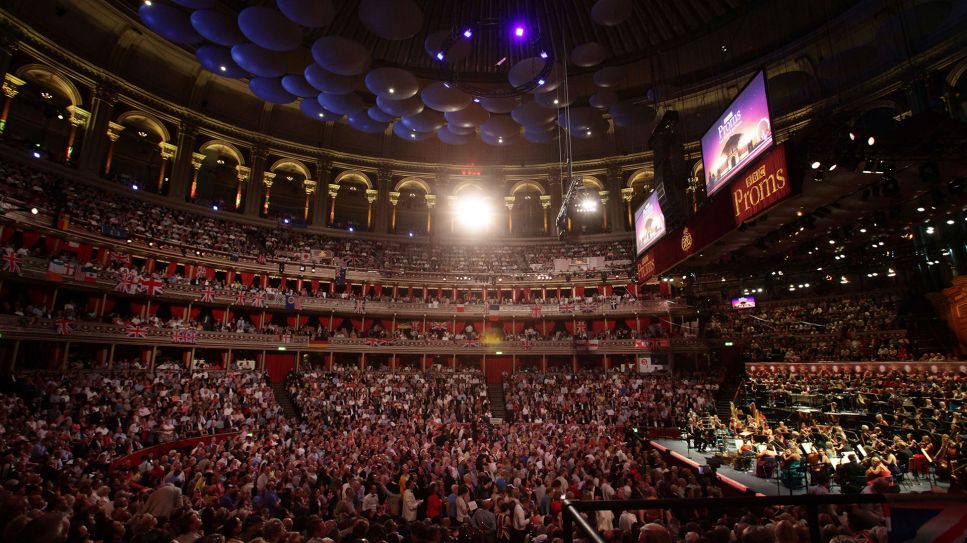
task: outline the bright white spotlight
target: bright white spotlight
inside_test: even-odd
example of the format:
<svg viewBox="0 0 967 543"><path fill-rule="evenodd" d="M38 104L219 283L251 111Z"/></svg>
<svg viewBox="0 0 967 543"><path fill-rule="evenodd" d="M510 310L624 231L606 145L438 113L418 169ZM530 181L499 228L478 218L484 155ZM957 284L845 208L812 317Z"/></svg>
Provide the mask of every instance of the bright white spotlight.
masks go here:
<svg viewBox="0 0 967 543"><path fill-rule="evenodd" d="M819 168L821 166L821 162L819 161L815 161L811 164L811 168L815 170Z"/></svg>
<svg viewBox="0 0 967 543"><path fill-rule="evenodd" d="M476 195L459 198L454 209L456 221L462 226L470 230L483 230L489 227L493 219L493 211L489 202L485 199Z"/></svg>

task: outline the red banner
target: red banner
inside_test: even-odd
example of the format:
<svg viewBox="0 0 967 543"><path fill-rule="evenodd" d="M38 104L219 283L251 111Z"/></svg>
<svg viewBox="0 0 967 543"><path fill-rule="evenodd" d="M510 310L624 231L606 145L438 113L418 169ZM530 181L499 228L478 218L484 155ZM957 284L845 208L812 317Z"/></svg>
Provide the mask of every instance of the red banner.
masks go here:
<svg viewBox="0 0 967 543"><path fill-rule="evenodd" d="M746 218L756 215L793 193L792 174L788 174L785 144L772 150L754 164L749 171L732 184L742 189L750 178L751 186L772 183L773 190L766 196L765 187L748 189L740 203L741 218L733 204L733 198L716 197L689 218L685 226L670 231L638 259L636 267L639 282L645 282L653 276L665 272L734 230ZM776 172L781 167L783 174L783 187L779 187Z"/></svg>
<svg viewBox="0 0 967 543"><path fill-rule="evenodd" d="M780 145L760 159L754 166L731 184L731 197L734 216L737 225L756 216L790 195L792 191L786 159L785 146Z"/></svg>

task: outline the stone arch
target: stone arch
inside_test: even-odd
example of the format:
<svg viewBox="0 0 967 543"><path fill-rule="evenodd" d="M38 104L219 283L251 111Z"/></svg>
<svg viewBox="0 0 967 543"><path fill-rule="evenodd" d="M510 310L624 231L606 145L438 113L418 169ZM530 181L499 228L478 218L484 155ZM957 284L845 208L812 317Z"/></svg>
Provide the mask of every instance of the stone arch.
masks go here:
<svg viewBox="0 0 967 543"><path fill-rule="evenodd" d="M400 192L406 188L416 188L422 190L427 195L431 195L432 191L428 183L420 177L410 176L402 179L395 185L394 192Z"/></svg>
<svg viewBox="0 0 967 543"><path fill-rule="evenodd" d="M633 188L640 183L646 183L653 181L654 177L654 173L648 169L641 168L632 173L629 177L626 183L626 188Z"/></svg>
<svg viewBox="0 0 967 543"><path fill-rule="evenodd" d="M81 106L83 103L82 95L70 79L61 72L52 67L41 64L30 64L20 67L16 72L16 76L22 79L42 87L50 89L55 91L67 98L73 106Z"/></svg>
<svg viewBox="0 0 967 543"><path fill-rule="evenodd" d="M203 143L199 148L198 152L204 154L206 151L211 150L227 155L236 160L237 164L244 167L245 163L244 157L240 150L234 145L225 141L216 139Z"/></svg>
<svg viewBox="0 0 967 543"><path fill-rule="evenodd" d="M465 180L456 185L452 193L455 196L459 195L462 192L472 189L482 193L484 190L482 186L477 181Z"/></svg>
<svg viewBox="0 0 967 543"><path fill-rule="evenodd" d="M151 114L140 110L132 110L121 114L115 122L119 124L128 124L142 128L151 132L158 136L162 142L171 142L170 134L166 127L158 118Z"/></svg>
<svg viewBox="0 0 967 543"><path fill-rule="evenodd" d="M582 180L585 187L593 188L598 191L606 190L604 185L596 176L590 175L582 174Z"/></svg>
<svg viewBox="0 0 967 543"><path fill-rule="evenodd" d="M372 189L374 188L371 181L367 175L360 171L356 170L347 170L337 175L333 182L335 184L340 184L345 181L362 183L366 185L367 189Z"/></svg>
<svg viewBox="0 0 967 543"><path fill-rule="evenodd" d="M510 190L509 195L514 196L520 191L528 189L533 189L541 195L546 195L546 192L541 184L537 182L529 180L522 180L513 185Z"/></svg>
<svg viewBox="0 0 967 543"><path fill-rule="evenodd" d="M286 171L293 171L300 174L307 180L312 179L309 169L299 160L291 158L281 158L272 164L269 169L270 172L276 172L277 170Z"/></svg>
<svg viewBox="0 0 967 543"><path fill-rule="evenodd" d="M946 80L947 85L951 88L956 88L964 76L967 75L967 57L956 64L948 73Z"/></svg>

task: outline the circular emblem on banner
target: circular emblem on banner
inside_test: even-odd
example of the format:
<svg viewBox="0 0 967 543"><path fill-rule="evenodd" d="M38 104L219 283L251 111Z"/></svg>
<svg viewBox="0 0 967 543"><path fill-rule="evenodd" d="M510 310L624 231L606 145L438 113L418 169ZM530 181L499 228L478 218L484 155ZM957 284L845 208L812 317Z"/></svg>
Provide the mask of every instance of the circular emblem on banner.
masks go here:
<svg viewBox="0 0 967 543"><path fill-rule="evenodd" d="M681 248L683 252L689 252L692 246L693 240L692 236L687 226L683 231L681 241Z"/></svg>

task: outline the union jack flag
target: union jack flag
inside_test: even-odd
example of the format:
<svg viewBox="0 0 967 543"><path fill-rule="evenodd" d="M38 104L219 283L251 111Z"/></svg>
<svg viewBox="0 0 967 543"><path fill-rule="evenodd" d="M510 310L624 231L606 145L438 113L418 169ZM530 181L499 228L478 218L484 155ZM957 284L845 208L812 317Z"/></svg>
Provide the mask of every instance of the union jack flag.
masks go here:
<svg viewBox="0 0 967 543"><path fill-rule="evenodd" d="M150 296L160 295L163 294L163 288L164 282L161 280L154 277L146 277L141 282L141 286L146 293Z"/></svg>
<svg viewBox="0 0 967 543"><path fill-rule="evenodd" d="M894 495L888 495L888 501L892 502L886 509L885 519L889 530L889 543L919 542L946 543L963 542L967 536L967 506L961 503L931 502L926 496L923 501L911 502L901 502L899 498L893 498Z"/></svg>
<svg viewBox="0 0 967 543"><path fill-rule="evenodd" d="M418 331L422 330L422 321L415 320L410 323L412 329Z"/></svg>
<svg viewBox="0 0 967 543"><path fill-rule="evenodd" d="M581 311L586 313L590 313L594 311L596 307L596 305L592 303L584 303L582 304L581 305Z"/></svg>
<svg viewBox="0 0 967 543"><path fill-rule="evenodd" d="M69 335L72 331L72 321L62 318L55 321L56 330L58 335Z"/></svg>
<svg viewBox="0 0 967 543"><path fill-rule="evenodd" d="M19 274L22 272L19 256L15 252L11 251L4 254L2 258L3 262L2 271Z"/></svg>
<svg viewBox="0 0 967 543"><path fill-rule="evenodd" d="M575 311L575 307L573 303L568 303L566 304L560 304L559 307L559 312L562 313L574 313Z"/></svg>
<svg viewBox="0 0 967 543"><path fill-rule="evenodd" d="M358 299L354 301L354 306L353 313L365 313L366 309L366 303L365 299Z"/></svg>
<svg viewBox="0 0 967 543"><path fill-rule="evenodd" d="M215 297L215 291L212 287L208 286L201 291L201 297L200 302L208 302L213 303L215 300L214 295Z"/></svg>
<svg viewBox="0 0 967 543"><path fill-rule="evenodd" d="M192 344L196 343L197 333L194 329L176 329L172 331L172 343L187 343Z"/></svg>
<svg viewBox="0 0 967 543"><path fill-rule="evenodd" d="M578 334L586 334L587 330L587 323L583 321L578 321L575 325L575 332Z"/></svg>
<svg viewBox="0 0 967 543"><path fill-rule="evenodd" d="M251 302L251 305L254 307L265 308L265 294L261 292L258 292L253 295Z"/></svg>
<svg viewBox="0 0 967 543"><path fill-rule="evenodd" d="M140 325L131 324L129 323L126 328L126 336L129 337L141 338L145 338L147 330L144 326Z"/></svg>
<svg viewBox="0 0 967 543"><path fill-rule="evenodd" d="M127 293L131 293L132 288L133 286L132 275L127 272L122 272L118 276L118 281L116 285L114 290L118 292Z"/></svg>
<svg viewBox="0 0 967 543"><path fill-rule="evenodd" d="M431 330L449 330L449 323L441 321L433 321L428 324Z"/></svg>
<svg viewBox="0 0 967 543"><path fill-rule="evenodd" d="M246 292L242 290L238 290L236 293L235 299L233 303L235 305L245 305L246 297Z"/></svg>
<svg viewBox="0 0 967 543"><path fill-rule="evenodd" d="M542 315L542 306L539 304L532 304L530 308L531 310L531 317L534 318L540 318Z"/></svg>

